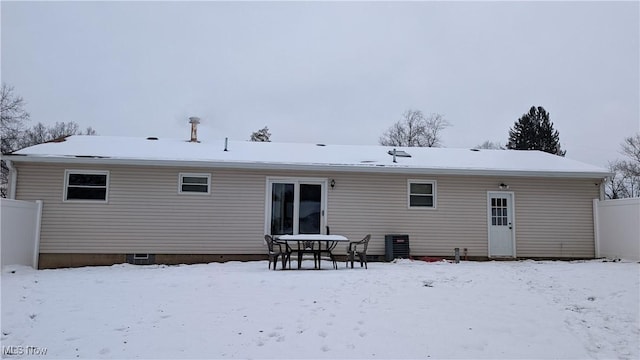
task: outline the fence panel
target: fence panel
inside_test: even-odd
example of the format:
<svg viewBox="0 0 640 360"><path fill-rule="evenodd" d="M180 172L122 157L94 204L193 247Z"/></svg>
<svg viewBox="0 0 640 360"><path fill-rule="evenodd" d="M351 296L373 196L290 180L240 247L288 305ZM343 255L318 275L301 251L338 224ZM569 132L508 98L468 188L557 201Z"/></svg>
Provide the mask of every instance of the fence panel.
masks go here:
<svg viewBox="0 0 640 360"><path fill-rule="evenodd" d="M38 261L40 230L40 223L42 208L42 201L39 200L35 202L1 199L0 204L1 232L0 257L1 261L0 266L11 265L27 265L37 269Z"/></svg>
<svg viewBox="0 0 640 360"><path fill-rule="evenodd" d="M629 199L621 199L598 201L594 201L594 214L596 219L597 241L596 247L598 251L596 256L600 257L617 258L632 260L640 260L640 198L631 198Z"/></svg>

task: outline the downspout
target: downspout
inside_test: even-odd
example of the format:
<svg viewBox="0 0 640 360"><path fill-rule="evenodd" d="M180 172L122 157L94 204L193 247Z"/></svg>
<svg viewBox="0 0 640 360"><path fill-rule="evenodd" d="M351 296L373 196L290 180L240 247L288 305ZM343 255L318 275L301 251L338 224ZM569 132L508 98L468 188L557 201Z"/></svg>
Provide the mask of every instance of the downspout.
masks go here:
<svg viewBox="0 0 640 360"><path fill-rule="evenodd" d="M600 234L600 225L599 227L600 216L599 212L600 202L605 201L605 188L608 181L610 177L606 177L602 179L599 185L599 199L593 199L593 220L594 242L595 258L600 258L601 256L600 241L601 243Z"/></svg>
<svg viewBox="0 0 640 360"><path fill-rule="evenodd" d="M15 200L18 170L13 165L12 161L10 160L5 160L5 162L9 170L9 191L8 198L11 199Z"/></svg>
<svg viewBox="0 0 640 360"><path fill-rule="evenodd" d="M593 220L594 242L594 248L595 258L601 258L600 243L600 235L599 222L599 206L601 200L593 199Z"/></svg>
<svg viewBox="0 0 640 360"><path fill-rule="evenodd" d="M41 227L42 218L43 202L42 200L36 200L37 207L36 222L35 234L34 243L34 251L32 263L33 264L33 268L37 270L39 267L39 249L40 245Z"/></svg>

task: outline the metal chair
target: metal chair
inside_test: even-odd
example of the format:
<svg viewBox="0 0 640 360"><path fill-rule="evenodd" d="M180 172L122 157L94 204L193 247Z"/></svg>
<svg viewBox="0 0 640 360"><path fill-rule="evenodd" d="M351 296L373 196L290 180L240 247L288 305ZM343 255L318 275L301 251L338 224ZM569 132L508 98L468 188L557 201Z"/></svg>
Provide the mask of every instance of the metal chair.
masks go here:
<svg viewBox="0 0 640 360"><path fill-rule="evenodd" d="M314 268L318 268L320 259L320 250L315 248L316 242L314 241L299 241L298 244L297 255L298 253L298 269L301 269L301 264L303 260L308 259L314 259ZM312 255L312 257L306 256L308 255Z"/></svg>
<svg viewBox="0 0 640 360"><path fill-rule="evenodd" d="M345 266L348 266L349 261L351 264L351 268L353 268L355 259L357 257L362 268L363 264L366 270L367 268L367 257L366 253L371 235L367 234L362 240L355 242L350 242L347 251L347 260Z"/></svg>
<svg viewBox="0 0 640 360"><path fill-rule="evenodd" d="M326 244L325 249L320 249L319 254L319 258L318 262L322 261L324 259L332 261L332 262L334 269L338 269L337 261L332 251L334 250L337 244L337 242L327 241ZM330 227L326 225L326 235L330 235Z"/></svg>
<svg viewBox="0 0 640 360"><path fill-rule="evenodd" d="M337 244L337 242L333 241L326 241L325 248L323 248L319 249L319 255L318 262L322 261L323 259L331 261L334 269L338 269L337 261L332 251L334 250Z"/></svg>
<svg viewBox="0 0 640 360"><path fill-rule="evenodd" d="M284 242L277 241L273 237L269 235L265 235L264 238L267 244L268 248L268 253L269 261L268 268L271 269L271 263L273 263L273 270L276 270L277 262L280 256L282 260L282 269L286 269L286 262L289 261L289 268L291 267L290 262L290 258L292 250L288 244Z"/></svg>

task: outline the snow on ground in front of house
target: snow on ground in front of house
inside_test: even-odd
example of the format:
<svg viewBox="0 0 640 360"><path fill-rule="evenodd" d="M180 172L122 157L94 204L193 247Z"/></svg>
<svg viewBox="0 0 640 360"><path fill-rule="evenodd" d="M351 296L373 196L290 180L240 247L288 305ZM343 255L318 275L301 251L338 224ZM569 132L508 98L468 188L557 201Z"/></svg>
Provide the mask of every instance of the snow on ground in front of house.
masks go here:
<svg viewBox="0 0 640 360"><path fill-rule="evenodd" d="M340 268L333 271L327 262L323 270L268 271L266 261L217 263L184 266L144 266L124 265L36 271L26 267L4 267L1 277L2 301L1 315L3 357L20 358L255 358L457 358L636 359L640 357L639 298L640 264L628 262L537 262L533 261L438 263L402 260L395 263L369 263L369 270ZM7 355L8 351L27 351L46 349L46 356Z"/></svg>

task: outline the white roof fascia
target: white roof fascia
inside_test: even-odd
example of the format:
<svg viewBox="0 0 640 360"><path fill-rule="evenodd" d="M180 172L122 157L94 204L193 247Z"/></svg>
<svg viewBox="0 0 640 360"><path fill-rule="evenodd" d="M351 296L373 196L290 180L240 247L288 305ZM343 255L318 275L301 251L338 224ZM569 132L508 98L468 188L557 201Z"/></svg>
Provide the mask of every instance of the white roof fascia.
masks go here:
<svg viewBox="0 0 640 360"><path fill-rule="evenodd" d="M335 172L389 173L404 174L460 175L491 176L536 177L571 178L582 178L601 179L613 175L610 173L573 171L539 170L531 171L525 170L493 169L433 168L375 164L354 165L348 164L307 164L291 163L226 161L196 160L174 160L140 159L97 157L18 155L6 155L2 158L15 162L60 163L94 165L124 165L208 168L247 169L268 170L326 171Z"/></svg>

